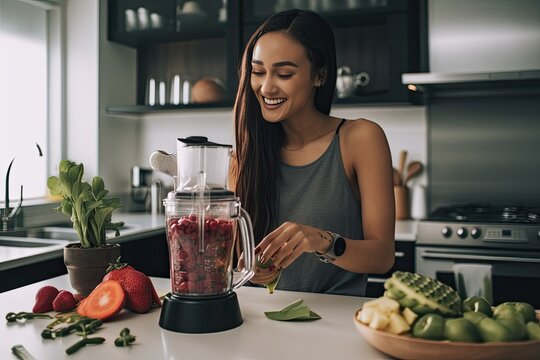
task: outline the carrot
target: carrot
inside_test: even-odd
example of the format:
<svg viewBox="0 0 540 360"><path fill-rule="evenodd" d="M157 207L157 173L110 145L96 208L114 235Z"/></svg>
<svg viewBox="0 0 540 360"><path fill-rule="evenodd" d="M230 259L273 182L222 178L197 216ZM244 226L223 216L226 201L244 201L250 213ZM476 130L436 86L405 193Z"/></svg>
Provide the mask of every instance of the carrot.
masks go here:
<svg viewBox="0 0 540 360"><path fill-rule="evenodd" d="M126 297L125 293L120 283L114 280L108 280L99 284L83 302L81 310L85 316L104 321L113 317L121 311L125 305ZM82 315L81 312L78 313Z"/></svg>

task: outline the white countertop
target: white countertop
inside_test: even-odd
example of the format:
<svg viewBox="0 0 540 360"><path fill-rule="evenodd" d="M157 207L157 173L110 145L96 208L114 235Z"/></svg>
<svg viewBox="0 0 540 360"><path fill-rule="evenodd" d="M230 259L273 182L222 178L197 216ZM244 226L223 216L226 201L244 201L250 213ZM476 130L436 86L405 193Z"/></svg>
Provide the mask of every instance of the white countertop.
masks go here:
<svg viewBox="0 0 540 360"><path fill-rule="evenodd" d="M418 220L397 220L395 226L395 241L416 241L417 235Z"/></svg>
<svg viewBox="0 0 540 360"><path fill-rule="evenodd" d="M152 309L148 314L137 314L124 310L111 321L105 323L99 331L91 336L105 337L106 343L83 348L69 357L65 354L65 349L80 339L76 334L53 340L43 340L39 334L51 320L45 319L30 320L25 323L6 323L5 316L8 312L31 311L36 291L43 285L53 285L60 289L72 290L67 275L57 277L0 294L0 306L3 322L0 328L0 359L14 359L11 350L12 345L21 344L37 359L172 359L264 359L273 360L296 359L385 359L389 357L370 346L356 331L353 322L354 313L368 298L283 291L278 290L270 296L264 288L243 287L236 290L244 321L243 325L227 331L209 334L183 334L161 329L158 324L160 308ZM301 297L323 319L306 322L283 322L270 320L264 316L264 311L277 310ZM135 344L129 348L115 347L113 342L123 327L128 327L137 338ZM170 290L169 279L151 278L159 293L164 293Z"/></svg>

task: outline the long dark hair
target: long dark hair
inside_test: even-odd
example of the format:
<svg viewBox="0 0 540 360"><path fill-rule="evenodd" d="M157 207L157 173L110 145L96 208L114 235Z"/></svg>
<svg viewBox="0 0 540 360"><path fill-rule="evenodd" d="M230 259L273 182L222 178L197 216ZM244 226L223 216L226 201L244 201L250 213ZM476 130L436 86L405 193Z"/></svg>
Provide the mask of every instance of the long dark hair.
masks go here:
<svg viewBox="0 0 540 360"><path fill-rule="evenodd" d="M295 9L277 13L268 18L252 35L245 48L239 70L239 85L234 106L236 151L236 168L233 172L236 182L236 194L240 197L242 204L253 220L255 240L259 241L276 226L278 198L280 151L284 136L281 124L268 122L263 118L259 103L250 85L250 80L252 69L251 62L255 43L263 34L276 31L284 32L304 46L306 55L312 66L313 74L323 75L324 82L317 88L314 100L315 108L325 114L329 114L335 90L336 76L336 55L334 34L329 24L319 15L312 11Z"/></svg>

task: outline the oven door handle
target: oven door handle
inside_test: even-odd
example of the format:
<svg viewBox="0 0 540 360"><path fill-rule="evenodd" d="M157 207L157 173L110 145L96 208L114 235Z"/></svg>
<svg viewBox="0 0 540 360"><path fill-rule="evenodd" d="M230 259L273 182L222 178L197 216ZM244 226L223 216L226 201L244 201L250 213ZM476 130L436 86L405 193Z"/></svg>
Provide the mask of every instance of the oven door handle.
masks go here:
<svg viewBox="0 0 540 360"><path fill-rule="evenodd" d="M500 262L517 262L536 263L540 263L540 259L521 257L494 256L479 255L463 254L453 254L434 252L424 250L419 254L422 258L445 259L471 260L499 261Z"/></svg>

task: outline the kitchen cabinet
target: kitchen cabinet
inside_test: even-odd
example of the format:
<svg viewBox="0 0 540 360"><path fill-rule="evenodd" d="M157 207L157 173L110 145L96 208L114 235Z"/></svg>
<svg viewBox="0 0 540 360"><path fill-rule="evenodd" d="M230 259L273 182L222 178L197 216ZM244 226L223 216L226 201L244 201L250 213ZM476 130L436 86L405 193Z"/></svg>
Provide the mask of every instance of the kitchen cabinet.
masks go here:
<svg viewBox="0 0 540 360"><path fill-rule="evenodd" d="M28 264L0 271L0 277L2 280L0 283L0 293L40 281L65 274L67 274L67 270L62 257L55 258L39 262Z"/></svg>
<svg viewBox="0 0 540 360"><path fill-rule="evenodd" d="M395 103L414 101L415 94L407 90L401 81L401 74L421 67L420 46L420 17L426 6L422 0L342 0L332 1L275 0L271 1L243 1L243 45L247 42L250 36L264 19L274 12L294 8L301 8L315 11L324 17L333 28L336 41L337 67L348 67L354 79L353 90L340 93L338 75L338 90L334 104Z"/></svg>
<svg viewBox="0 0 540 360"><path fill-rule="evenodd" d="M170 275L168 246L165 231L163 234L146 237L128 242L122 243L122 255L121 262L125 262L133 267L149 276L163 277L166 278Z"/></svg>
<svg viewBox="0 0 540 360"><path fill-rule="evenodd" d="M314 10L326 18L335 31L338 67L347 66L357 81L351 91L336 96L335 103L340 104L385 103L402 103L410 101L413 94L401 82L401 73L421 71L420 26L421 13L425 11L424 0L342 0L334 1L316 0L312 1L294 0L253 1L241 0L199 0L200 11L193 13L189 11L195 1L167 0L157 2L146 0L109 0L108 39L137 49L137 100L135 105L120 106L111 104L106 108L110 112L129 112L140 113L176 109L232 106L237 86L237 70L243 48L250 36L265 18L274 12L291 8L301 8ZM173 101L175 76L179 75L180 83L187 81L190 85L206 75L223 80L226 86L225 96L221 100L204 103L188 101L182 95L180 101ZM160 86L164 95L160 102Z"/></svg>
<svg viewBox="0 0 540 360"><path fill-rule="evenodd" d="M137 95L136 104L126 106L109 104L107 108L109 112L127 112L142 113L162 110L232 106L237 85L236 62L240 55L240 27L238 23L239 12L235 10L239 8L238 0L200 0L196 1L178 0L163 0L158 2L149 0L109 0L108 5L108 40L137 49ZM192 92L194 83L203 78L211 79L219 91L224 90L219 96L208 102L197 101Z"/></svg>

